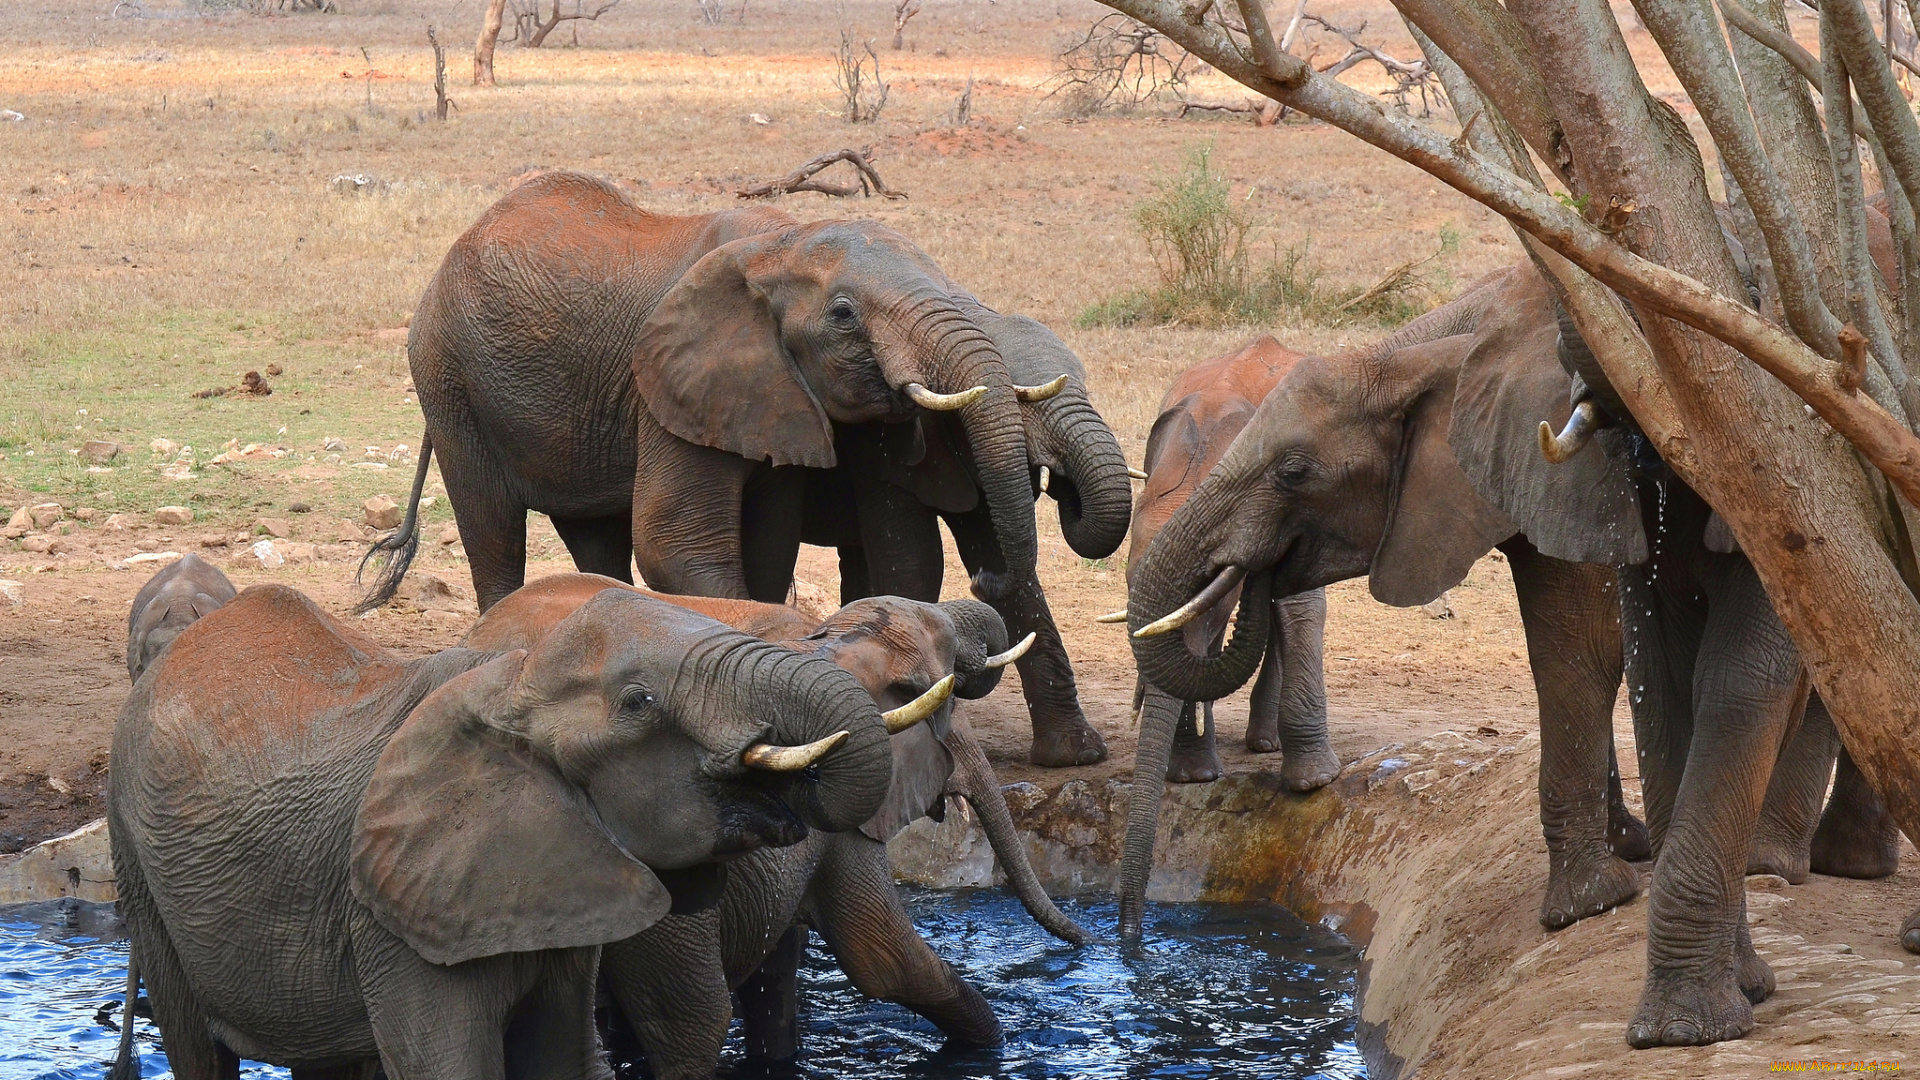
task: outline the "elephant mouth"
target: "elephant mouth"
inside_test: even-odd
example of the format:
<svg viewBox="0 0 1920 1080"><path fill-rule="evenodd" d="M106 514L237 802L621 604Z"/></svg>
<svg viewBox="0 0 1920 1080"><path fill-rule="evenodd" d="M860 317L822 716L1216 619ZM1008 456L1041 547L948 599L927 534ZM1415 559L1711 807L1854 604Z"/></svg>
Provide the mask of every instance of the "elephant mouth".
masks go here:
<svg viewBox="0 0 1920 1080"><path fill-rule="evenodd" d="M744 854L765 847L783 847L798 843L808 835L808 827L788 804L773 792L757 785L736 782L720 784L720 806L717 837L713 850L714 856L732 856Z"/></svg>

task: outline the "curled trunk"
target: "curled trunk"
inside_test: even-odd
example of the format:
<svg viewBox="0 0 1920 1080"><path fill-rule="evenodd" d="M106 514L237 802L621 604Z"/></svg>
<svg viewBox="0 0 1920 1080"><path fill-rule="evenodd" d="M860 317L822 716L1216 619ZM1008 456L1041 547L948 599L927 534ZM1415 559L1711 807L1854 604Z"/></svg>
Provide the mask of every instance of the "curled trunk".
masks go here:
<svg viewBox="0 0 1920 1080"><path fill-rule="evenodd" d="M1132 489L1125 458L1111 429L1072 386L1060 396L1075 395L1047 415L1048 426L1058 432L1062 476L1053 477L1048 492L1057 500L1062 534L1071 548L1083 558L1098 559L1112 555L1125 536L1131 519Z"/></svg>
<svg viewBox="0 0 1920 1080"><path fill-rule="evenodd" d="M1212 701L1228 696L1251 679L1262 659L1271 629L1270 605L1271 575L1263 570L1250 574L1242 587L1237 622L1232 637L1218 656L1197 656L1188 647L1185 634L1174 632L1130 640L1138 669L1145 681L1186 701ZM1167 537L1164 531L1149 552L1149 567L1144 569L1129 596L1128 625L1131 634L1186 603L1206 582L1189 585L1187 574L1170 575L1145 572L1156 561L1153 554Z"/></svg>
<svg viewBox="0 0 1920 1080"><path fill-rule="evenodd" d="M999 783L981 748L962 727L956 725L944 743L954 759L967 799L977 815L1012 890L1035 921L1054 936L1077 946L1092 940L1087 931L1064 914L1048 896L1030 862L1025 843L1014 824Z"/></svg>

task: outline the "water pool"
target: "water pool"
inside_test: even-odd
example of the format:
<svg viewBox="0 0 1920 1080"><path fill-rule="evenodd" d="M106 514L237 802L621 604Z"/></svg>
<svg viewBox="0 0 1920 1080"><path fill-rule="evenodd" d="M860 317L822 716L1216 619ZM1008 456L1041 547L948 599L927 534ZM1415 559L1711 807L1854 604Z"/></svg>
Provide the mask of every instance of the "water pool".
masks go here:
<svg viewBox="0 0 1920 1080"><path fill-rule="evenodd" d="M997 889L955 892L908 891L908 903L925 938L989 997L1008 1034L1004 1046L986 1051L947 1051L937 1030L905 1009L858 995L816 939L803 969L803 1052L798 1062L772 1070L741 1061L736 1039L720 1075L731 1078L778 1076L812 1080L1026 1078L1231 1078L1250 1080L1361 1080L1366 1074L1353 1040L1355 950L1338 936L1268 904L1149 905L1145 943L1124 948L1111 941L1117 910L1112 903L1064 904L1068 913L1103 939L1079 951L1063 945L1033 925L1013 898ZM125 975L125 943L110 906L64 902L0 909L0 1080L99 1079L115 1047ZM136 1019L145 1077L169 1075L155 1028ZM247 1078L286 1077L285 1070L249 1064L241 1074ZM644 1065L621 1062L622 1080L645 1077Z"/></svg>

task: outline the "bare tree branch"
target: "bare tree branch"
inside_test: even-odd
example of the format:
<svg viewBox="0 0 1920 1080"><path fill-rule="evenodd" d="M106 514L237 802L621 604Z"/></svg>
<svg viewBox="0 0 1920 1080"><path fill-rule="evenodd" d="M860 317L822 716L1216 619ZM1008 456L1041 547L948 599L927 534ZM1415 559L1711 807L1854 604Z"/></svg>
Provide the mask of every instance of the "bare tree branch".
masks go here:
<svg viewBox="0 0 1920 1080"><path fill-rule="evenodd" d="M857 193L865 197L875 193L889 199L906 199L908 194L888 187L873 166L871 146L858 150L844 149L819 155L786 176L739 189L735 194L741 199L762 198L805 191L817 192L834 197L849 197ZM853 166L857 173L856 182L842 185L816 179L817 174L834 164L843 161Z"/></svg>

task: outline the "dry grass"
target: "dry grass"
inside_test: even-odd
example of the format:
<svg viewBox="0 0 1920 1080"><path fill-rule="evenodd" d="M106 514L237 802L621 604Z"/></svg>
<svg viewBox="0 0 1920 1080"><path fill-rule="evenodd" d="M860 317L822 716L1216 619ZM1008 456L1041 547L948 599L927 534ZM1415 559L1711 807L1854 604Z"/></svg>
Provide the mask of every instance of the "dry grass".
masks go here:
<svg viewBox="0 0 1920 1080"><path fill-rule="evenodd" d="M1426 178L1322 127L1169 120L1149 115L1071 122L1043 98L1054 49L1104 10L1085 0L932 5L908 30L908 50L884 57L893 95L879 122L854 128L840 122L831 55L842 29L884 37L890 3L759 3L707 27L694 6L625 5L580 31L584 48L500 49L498 89L465 87L464 43L453 50L455 118L435 123L426 16L454 43L472 32L465 8L421 14L350 0L339 14L267 18L162 2L138 19L109 19L89 6L16 7L1 30L0 104L28 117L0 127L0 211L11 234L0 281L0 507L48 496L124 511L189 500L219 517L301 498L341 511L376 490L401 495L403 476L327 463L320 440L338 434L354 447L418 442L398 328L453 237L530 165L584 168L630 181L650 208L693 213L730 205L735 184L780 173L824 150L871 142L887 181L912 195L905 203L790 196L781 205L799 218L869 216L901 229L992 305L1034 315L1058 329L1086 359L1096 399L1136 457L1171 375L1246 338L1252 329L1073 328L1074 315L1102 297L1151 280L1153 261L1131 225L1135 207L1193 146L1207 141L1260 250L1309 243L1329 286L1355 290L1434 250L1443 226L1465 237L1451 270L1463 282L1515 256L1503 225ZM290 447L289 457L169 484L143 450L155 436L194 445L204 457L231 439ZM275 363L286 369L271 398L193 400L187 395ZM92 434L142 447L132 466L90 474L67 453ZM1363 331L1284 323L1264 328L1307 348L1327 348ZM955 132L946 118L972 76L975 123ZM376 178L362 194L335 190L342 173ZM1212 74L1198 84L1216 97L1235 92ZM375 70L369 111L364 46Z"/></svg>

